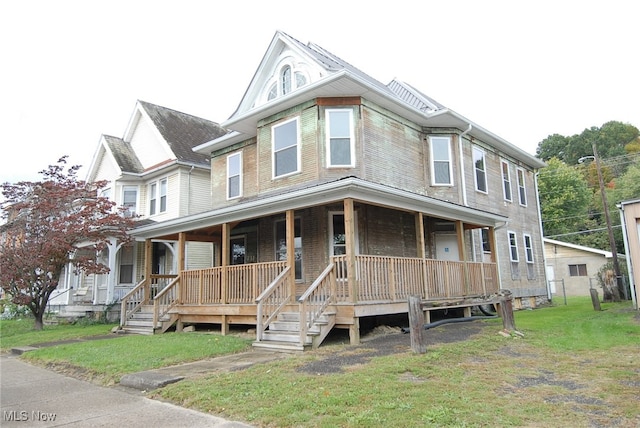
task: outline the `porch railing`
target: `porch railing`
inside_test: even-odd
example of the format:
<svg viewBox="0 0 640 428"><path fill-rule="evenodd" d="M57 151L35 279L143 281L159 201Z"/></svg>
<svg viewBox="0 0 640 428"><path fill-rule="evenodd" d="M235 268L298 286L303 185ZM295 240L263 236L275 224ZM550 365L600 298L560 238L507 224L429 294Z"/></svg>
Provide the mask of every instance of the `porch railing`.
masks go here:
<svg viewBox="0 0 640 428"><path fill-rule="evenodd" d="M447 261L431 259L393 257L385 256L356 255L355 260L355 271L357 295L353 300L358 302L389 301L405 301L409 295L420 295L424 299L440 299L462 297L476 295L489 295L499 290L497 267L496 263L486 263L462 261ZM336 268L337 297L339 301L349 301L350 297L347 282L347 259L345 255L332 257Z"/></svg>
<svg viewBox="0 0 640 428"><path fill-rule="evenodd" d="M150 278L141 280L134 288L123 296L121 302L121 309L120 326L123 327L128 320L132 318L134 313L140 311L143 306L149 304L164 287L168 284L169 280L173 280L178 275L165 275L153 274Z"/></svg>
<svg viewBox="0 0 640 428"><path fill-rule="evenodd" d="M270 322L275 319L278 314L287 303L291 301L292 294L291 287L291 279L292 271L290 267L286 267L256 299L255 302L257 305L257 323L256 327L257 341L262 340L264 332L268 327Z"/></svg>
<svg viewBox="0 0 640 428"><path fill-rule="evenodd" d="M300 318L300 343L304 343L309 330L331 304L336 302L336 285L335 266L333 263L328 266L314 282L298 300L299 304Z"/></svg>
<svg viewBox="0 0 640 428"><path fill-rule="evenodd" d="M229 303L242 304L253 304L257 298L284 269L286 265L285 260L276 262L258 263L193 270L189 270L181 272L181 287L180 304L225 304Z"/></svg>
<svg viewBox="0 0 640 428"><path fill-rule="evenodd" d="M154 297L153 301L154 305L153 320L154 329L157 326L159 321L173 308L178 305L180 296L180 277L175 278Z"/></svg>

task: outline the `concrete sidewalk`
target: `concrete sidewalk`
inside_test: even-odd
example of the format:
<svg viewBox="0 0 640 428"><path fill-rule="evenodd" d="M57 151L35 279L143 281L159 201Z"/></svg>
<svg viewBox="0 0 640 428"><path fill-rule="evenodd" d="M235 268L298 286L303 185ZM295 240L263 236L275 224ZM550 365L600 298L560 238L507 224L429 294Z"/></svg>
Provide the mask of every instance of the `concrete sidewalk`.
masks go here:
<svg viewBox="0 0 640 428"><path fill-rule="evenodd" d="M123 426L134 427L151 426L156 428L171 427L191 427L245 428L250 426L243 423L228 421L222 418L146 398L139 393L125 388L106 388L58 374L20 361L15 355L1 355L0 360L0 405L1 409L0 422L1 427L104 427Z"/></svg>

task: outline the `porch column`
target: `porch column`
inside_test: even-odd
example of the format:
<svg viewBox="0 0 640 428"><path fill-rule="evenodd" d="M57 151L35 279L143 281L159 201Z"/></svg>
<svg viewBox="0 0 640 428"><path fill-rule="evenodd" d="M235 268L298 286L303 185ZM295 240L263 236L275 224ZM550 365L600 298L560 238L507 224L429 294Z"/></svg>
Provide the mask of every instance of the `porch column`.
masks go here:
<svg viewBox="0 0 640 428"><path fill-rule="evenodd" d="M150 293L151 277L153 265L153 248L151 239L145 239L145 266L144 277L146 282L149 286L145 288L145 292L144 298L145 302L149 302L150 297Z"/></svg>
<svg viewBox="0 0 640 428"><path fill-rule="evenodd" d="M426 258L425 239L424 217L422 212L418 212L415 216L417 246L417 257L421 259L422 273L422 283L420 288L423 294L420 298L425 300L429 298L427 283L428 276L425 259ZM430 312L423 309L423 316L426 323L430 323Z"/></svg>
<svg viewBox="0 0 640 428"><path fill-rule="evenodd" d="M221 303L226 305L227 301L228 268L230 260L230 236L231 228L229 223L224 223L222 226L222 234L221 257L222 261L221 290ZM229 327L227 323L226 315L221 315L221 334L226 335L229 331Z"/></svg>
<svg viewBox="0 0 640 428"><path fill-rule="evenodd" d="M464 223L460 220L456 220L456 230L459 256L459 260L463 262L464 284L464 289L465 293L468 293L470 287L468 269L465 250L466 250L465 244L464 233ZM464 313L465 316L470 316L470 308L465 308Z"/></svg>
<svg viewBox="0 0 640 428"><path fill-rule="evenodd" d="M496 263L496 273L497 277L496 279L499 289L502 289L501 280L501 276L500 267L498 259L498 255L496 243L495 227L488 227L488 236L491 253L490 251L490 258L491 262Z"/></svg>
<svg viewBox="0 0 640 428"><path fill-rule="evenodd" d="M295 269L295 231L294 210L286 210L286 232L287 264L292 271L290 278L290 287L291 303L294 303L296 296Z"/></svg>
<svg viewBox="0 0 640 428"><path fill-rule="evenodd" d="M416 231L417 249L417 257L423 259L425 258L425 232L423 218L423 213L419 212L415 216Z"/></svg>
<svg viewBox="0 0 640 428"><path fill-rule="evenodd" d="M354 304L358 302L358 287L356 282L356 278L355 235L355 221L354 204L353 199L348 198L344 200L345 241L345 245L347 265L347 278L350 302ZM359 319L354 316L349 332L351 344L360 344Z"/></svg>
<svg viewBox="0 0 640 428"><path fill-rule="evenodd" d="M116 277L118 270L116 266L116 256L119 249L118 244L115 238L110 238L109 241L110 241L108 249L109 249L108 264L110 270L107 277L107 290L104 304L109 304L113 299L115 291L115 286L117 281Z"/></svg>
<svg viewBox="0 0 640 428"><path fill-rule="evenodd" d="M186 246L186 232L180 232L178 239L178 257L177 264L178 276L185 268Z"/></svg>

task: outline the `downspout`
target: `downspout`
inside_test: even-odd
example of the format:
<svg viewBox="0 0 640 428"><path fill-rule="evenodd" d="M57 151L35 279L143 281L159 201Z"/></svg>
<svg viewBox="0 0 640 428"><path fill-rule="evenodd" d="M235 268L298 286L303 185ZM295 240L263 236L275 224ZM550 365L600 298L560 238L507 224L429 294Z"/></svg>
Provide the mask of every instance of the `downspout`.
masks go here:
<svg viewBox="0 0 640 428"><path fill-rule="evenodd" d="M458 141L459 145L460 164L461 190L462 188L463 205L468 206L466 187L466 183L464 175L465 170L464 166L463 145L462 146L463 137L467 134L473 129L473 126L470 122L467 129L459 135Z"/></svg>
<svg viewBox="0 0 640 428"><path fill-rule="evenodd" d="M544 238L543 229L541 210L539 194L538 187L538 182L539 170L534 175L534 182L538 215L538 219L541 241L543 260L543 265L545 285L546 286L548 299L550 302L552 299L552 295L549 282L547 279L547 260L543 238Z"/></svg>
<svg viewBox="0 0 640 428"><path fill-rule="evenodd" d="M631 261L631 256L629 248L630 247L628 239L626 219L624 212L624 204L617 204L620 214L620 218L622 227L623 239L625 250L626 259L630 290L631 295L634 309L638 310L638 303L636 297L636 285L634 279L634 274L633 267Z"/></svg>

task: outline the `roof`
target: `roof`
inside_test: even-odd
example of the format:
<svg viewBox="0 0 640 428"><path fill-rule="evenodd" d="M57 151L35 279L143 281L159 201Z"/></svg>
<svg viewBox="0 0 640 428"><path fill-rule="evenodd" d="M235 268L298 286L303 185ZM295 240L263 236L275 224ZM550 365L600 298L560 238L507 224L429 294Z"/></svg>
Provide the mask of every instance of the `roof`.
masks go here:
<svg viewBox="0 0 640 428"><path fill-rule="evenodd" d="M541 168L547 165L543 161L451 110L407 84L395 79L387 85L383 84L325 49L313 43L304 44L283 32L277 31L239 106L230 118L220 125L232 131L216 140L209 141L194 148L199 153L208 154L213 150L225 147L256 135L258 121L267 116L275 114L314 98L329 97L360 96L371 101L426 128L453 128L463 130L469 135L494 146L497 150L534 168ZM260 80L260 72L270 60L269 55L277 55L276 45L286 44L301 55L305 55L307 60L324 69L323 76L285 95L255 106L248 97L255 96Z"/></svg>
<svg viewBox="0 0 640 428"><path fill-rule="evenodd" d="M103 135L104 141L114 158L120 169L124 173L130 173L137 174L141 173L145 170L142 165L129 142L126 142L120 138L107 135Z"/></svg>
<svg viewBox="0 0 640 428"><path fill-rule="evenodd" d="M164 139L168 144L175 155L178 161L197 164L209 164L209 156L194 152L192 149L201 144L219 137L227 133L218 123L167 108L142 101L138 101Z"/></svg>
<svg viewBox="0 0 640 428"><path fill-rule="evenodd" d="M606 251L590 247L583 246L562 241L555 240L547 238L543 238L543 243L548 243L554 245L564 246L565 247L583 251L601 255L607 258L612 258L614 254L610 251ZM626 256L623 254L618 254L618 256L623 258Z"/></svg>

